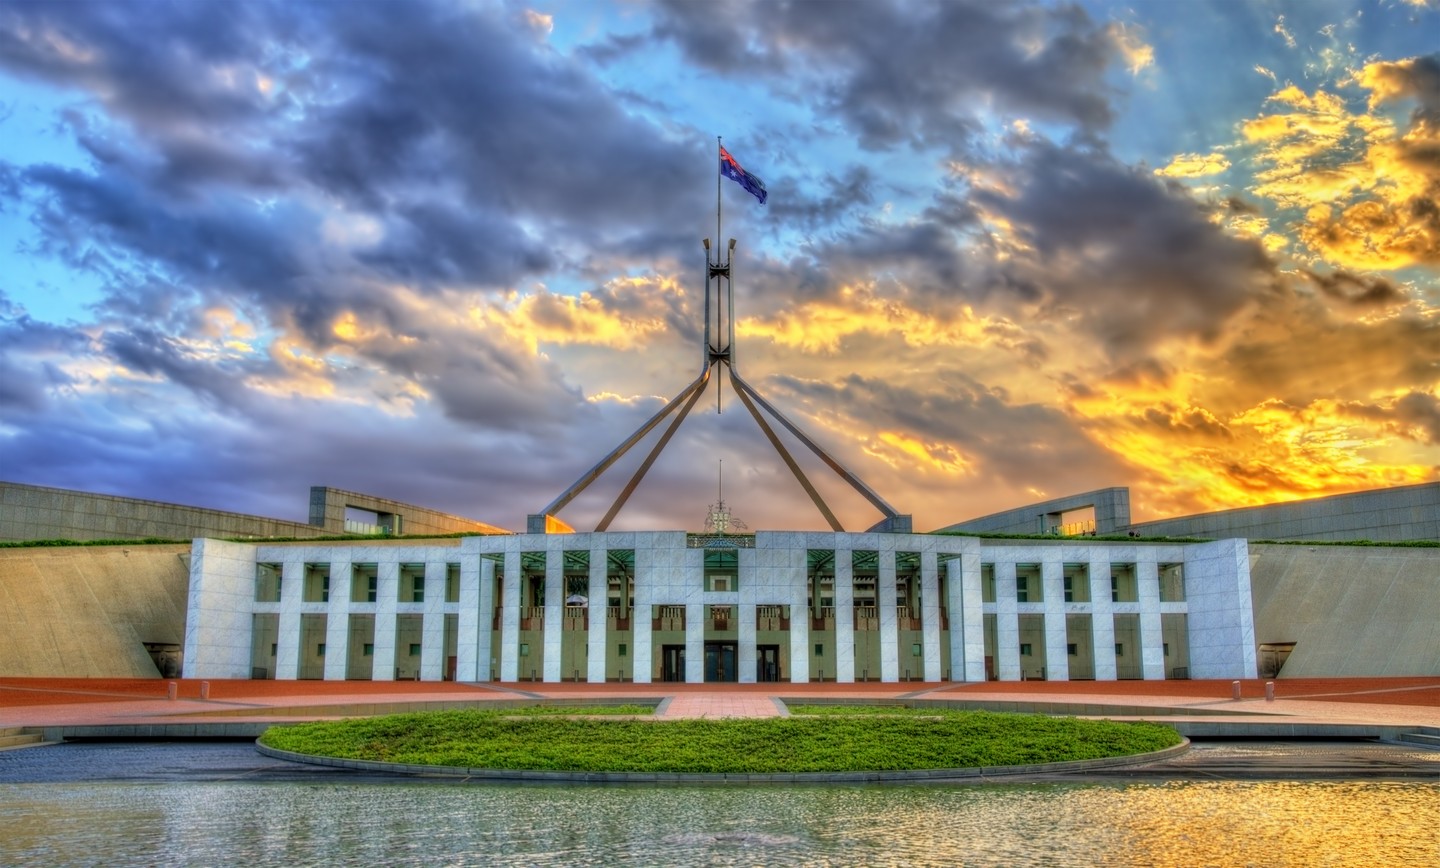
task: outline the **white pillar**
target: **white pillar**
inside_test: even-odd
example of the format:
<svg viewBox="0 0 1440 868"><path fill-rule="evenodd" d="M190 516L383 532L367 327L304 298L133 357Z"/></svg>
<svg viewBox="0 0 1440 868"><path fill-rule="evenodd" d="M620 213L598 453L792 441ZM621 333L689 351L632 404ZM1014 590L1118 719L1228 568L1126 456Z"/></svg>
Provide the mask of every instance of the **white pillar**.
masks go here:
<svg viewBox="0 0 1440 868"><path fill-rule="evenodd" d="M854 586L853 581L853 550L836 547L834 554L834 577L835 647L834 651L836 664L835 678L837 683L854 683L855 677Z"/></svg>
<svg viewBox="0 0 1440 868"><path fill-rule="evenodd" d="M588 597L587 673L586 678L588 683L605 683L608 652L607 632L608 628L608 578L607 574L608 552L605 548L591 547L589 554Z"/></svg>
<svg viewBox="0 0 1440 868"><path fill-rule="evenodd" d="M946 577L945 605L948 613L950 629L949 639L951 670L951 680L959 682L968 680L966 674L967 651L966 646L967 633L965 616L964 583L964 574L962 556L956 556L946 553L939 563L939 569L944 570Z"/></svg>
<svg viewBox="0 0 1440 868"><path fill-rule="evenodd" d="M347 675L349 650L348 643L350 633L349 614L351 591L352 566L349 562L339 563L332 560L329 565L329 600L327 613L326 652L323 676L325 680L344 680Z"/></svg>
<svg viewBox="0 0 1440 868"><path fill-rule="evenodd" d="M488 617L488 612L482 608L480 600L480 587L482 580L481 563L490 563L493 577L493 563L485 561L466 549L462 551L457 631L457 665L456 680L462 682L475 682L489 679L480 676L481 659L488 663L488 649L481 655L481 621Z"/></svg>
<svg viewBox="0 0 1440 868"><path fill-rule="evenodd" d="M942 681L941 660L941 637L940 608L937 554L933 551L923 551L921 555L921 590L923 645L923 679L928 682Z"/></svg>
<svg viewBox="0 0 1440 868"><path fill-rule="evenodd" d="M1063 563L1058 557L1048 556L1042 563L1044 622L1046 681L1069 681L1069 665L1067 649L1068 637L1066 626L1066 607L1064 599L1063 574Z"/></svg>
<svg viewBox="0 0 1440 868"><path fill-rule="evenodd" d="M420 667L420 679L424 681L442 681L445 673L444 620L444 603L447 579L447 563L427 560L425 564L423 612L422 617L422 643Z"/></svg>
<svg viewBox="0 0 1440 868"><path fill-rule="evenodd" d="M544 653L542 678L545 683L555 683L561 681L563 661L562 640L565 596L566 592L564 577L564 553L557 546L547 546L545 577L545 598L543 636Z"/></svg>
<svg viewBox="0 0 1440 868"><path fill-rule="evenodd" d="M789 678L791 682L808 683L810 679L810 607L806 592L808 559L802 548L798 582L792 582L790 589L790 629L789 633L790 649ZM752 653L750 660L752 671L756 659ZM792 568L791 577L796 575Z"/></svg>
<svg viewBox="0 0 1440 868"><path fill-rule="evenodd" d="M481 681L490 681L498 676L500 669L496 648L498 640L495 618L496 612L496 570L502 563L493 558L485 558L475 565L478 575L478 599L476 647L476 680Z"/></svg>
<svg viewBox="0 0 1440 868"><path fill-rule="evenodd" d="M282 680L296 680L298 676L300 654L302 601L304 580L304 562L297 559L286 559L282 564L282 585L277 644L276 678Z"/></svg>
<svg viewBox="0 0 1440 868"><path fill-rule="evenodd" d="M1019 631L1016 580L1016 562L1012 559L995 562L996 606L996 634L997 676L1000 681L1018 681L1022 679L1022 670L1019 652Z"/></svg>
<svg viewBox="0 0 1440 868"><path fill-rule="evenodd" d="M1160 611L1157 561L1152 548L1141 555L1136 567L1140 608L1140 632L1142 671L1144 680L1165 680L1165 662L1163 644L1163 633Z"/></svg>
<svg viewBox="0 0 1440 868"><path fill-rule="evenodd" d="M375 612L375 634L372 679L376 681L391 681L395 680L397 616L399 579L399 565L397 561L383 561L378 564L377 598Z"/></svg>
<svg viewBox="0 0 1440 868"><path fill-rule="evenodd" d="M889 683L899 682L898 636L895 550L891 547L879 551L877 578L877 603L879 608L881 681Z"/></svg>
<svg viewBox="0 0 1440 868"><path fill-rule="evenodd" d="M685 682L690 683L702 683L704 679L704 603L697 600L685 603L686 643Z"/></svg>
<svg viewBox="0 0 1440 868"><path fill-rule="evenodd" d="M1091 589L1092 632L1094 648L1095 677L1097 681L1115 681L1118 677L1117 658L1115 654L1114 619L1111 592L1111 569L1109 547L1094 549L1089 565Z"/></svg>
<svg viewBox="0 0 1440 868"><path fill-rule="evenodd" d="M967 552L949 563L957 567L958 575L952 575L952 581L961 587L961 601L959 614L952 612L951 621L953 631L958 620L963 619L964 665L963 681L982 682L987 678L985 663L984 620L983 590L981 584L981 556L979 550ZM952 658L952 672L960 667Z"/></svg>
<svg viewBox="0 0 1440 868"><path fill-rule="evenodd" d="M741 592L742 602L738 602L736 614L738 619L737 663L739 683L755 683L757 679L757 607L753 594Z"/></svg>
<svg viewBox="0 0 1440 868"><path fill-rule="evenodd" d="M518 653L519 649L521 558L519 550L507 550L504 557L502 630L499 638L500 654L501 680L505 682L518 682L519 666Z"/></svg>

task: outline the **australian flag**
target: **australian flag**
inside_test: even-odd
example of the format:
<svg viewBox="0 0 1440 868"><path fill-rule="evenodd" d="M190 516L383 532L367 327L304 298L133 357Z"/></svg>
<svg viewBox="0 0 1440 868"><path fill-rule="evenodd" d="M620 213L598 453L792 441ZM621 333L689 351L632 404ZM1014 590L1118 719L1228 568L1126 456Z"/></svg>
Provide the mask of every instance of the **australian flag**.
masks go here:
<svg viewBox="0 0 1440 868"><path fill-rule="evenodd" d="M761 179L745 170L740 165L723 146L720 146L720 174L739 183L746 190L757 198L762 205L766 202L768 194L765 186Z"/></svg>

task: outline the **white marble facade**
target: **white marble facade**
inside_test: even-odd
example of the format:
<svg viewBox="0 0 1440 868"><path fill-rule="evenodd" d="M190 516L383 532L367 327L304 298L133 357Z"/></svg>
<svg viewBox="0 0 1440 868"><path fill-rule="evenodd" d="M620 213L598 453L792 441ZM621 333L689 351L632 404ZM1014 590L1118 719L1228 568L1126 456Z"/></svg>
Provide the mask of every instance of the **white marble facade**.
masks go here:
<svg viewBox="0 0 1440 868"><path fill-rule="evenodd" d="M270 651L256 632L260 623L278 624L268 678L519 680L538 655L537 678L651 682L660 670L659 649L652 646L652 612L684 610L684 681L704 681L708 606L730 606L738 623L733 642L739 661L756 659L756 613L768 607L790 607L782 680L871 680L980 681L990 672L1000 680L1139 677L1254 678L1256 662L1247 544L1243 539L1193 544L994 540L922 534L760 532L738 547L738 585L726 590L705 590L703 541L676 531L480 536L453 541L254 544L196 540L192 556L184 663L186 677L251 678ZM578 639L566 640L564 552L588 552L589 628ZM623 634L606 614L606 553L633 550L633 613ZM856 627L856 551L873 561L874 629ZM521 556L544 553L544 606L522 613ZM807 554L833 551L830 589L822 618L809 582ZM260 564L281 574L279 601L258 601L256 574ZM897 603L897 559L917 565L908 603ZM1162 600L1161 568L1183 572L1183 592ZM1066 591L1071 574L1088 576L1085 593ZM407 583L423 582L423 600L407 600ZM1110 578L1116 570L1135 576L1133 589ZM754 667L739 665L738 681L755 681ZM1017 592L1017 570L1030 577L1026 593ZM857 647L866 642L879 646L860 661ZM562 666L563 654L583 655L582 663ZM982 588L982 569L995 578ZM619 640L624 663L614 662ZM367 636L363 651L350 646Z"/></svg>

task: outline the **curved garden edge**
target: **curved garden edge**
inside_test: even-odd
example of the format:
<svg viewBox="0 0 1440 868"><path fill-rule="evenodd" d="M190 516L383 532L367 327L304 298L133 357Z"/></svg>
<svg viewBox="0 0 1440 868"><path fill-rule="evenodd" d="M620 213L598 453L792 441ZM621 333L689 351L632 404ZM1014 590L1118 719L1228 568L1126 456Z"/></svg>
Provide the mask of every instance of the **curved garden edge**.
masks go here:
<svg viewBox="0 0 1440 868"><path fill-rule="evenodd" d="M1187 753L1191 740L1182 736L1181 743L1158 751L1124 756L1037 764L956 769L933 769L874 771L779 773L723 773L604 772L505 770L354 760L299 753L270 747L256 742L256 750L265 756L293 762L399 775L458 778L480 782L527 782L614 784L797 784L976 781L991 778L1010 778L1049 775L1138 766L1169 759Z"/></svg>

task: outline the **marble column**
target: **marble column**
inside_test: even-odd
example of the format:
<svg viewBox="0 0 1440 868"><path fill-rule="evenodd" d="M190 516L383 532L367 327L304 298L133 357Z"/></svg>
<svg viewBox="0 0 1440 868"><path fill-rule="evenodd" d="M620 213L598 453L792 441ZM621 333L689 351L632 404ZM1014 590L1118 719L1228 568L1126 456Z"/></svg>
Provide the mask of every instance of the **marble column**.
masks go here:
<svg viewBox="0 0 1440 868"><path fill-rule="evenodd" d="M350 607L352 566L349 562L337 563L332 559L329 565L330 587L327 611L326 652L323 676L325 680L346 680L349 655L348 643L350 635L349 612Z"/></svg>
<svg viewBox="0 0 1440 868"><path fill-rule="evenodd" d="M422 642L420 668L420 679L424 681L443 681L445 672L444 608L447 574L447 564L443 561L427 561L425 565L422 622Z"/></svg>
<svg viewBox="0 0 1440 868"><path fill-rule="evenodd" d="M1095 551L1089 563L1094 664L1095 669L1094 676L1097 681L1117 681L1117 659L1115 653L1114 620L1111 585L1111 569L1109 551L1107 547Z"/></svg>
<svg viewBox="0 0 1440 868"><path fill-rule="evenodd" d="M923 642L922 646L923 668L923 679L928 682L942 681L940 608L937 554L933 551L921 552L921 595Z"/></svg>
<svg viewBox="0 0 1440 868"><path fill-rule="evenodd" d="M504 557L503 586L502 596L504 606L501 619L500 654L501 682L515 682L519 680L519 638L521 595L521 553L517 550L507 550Z"/></svg>
<svg viewBox="0 0 1440 868"><path fill-rule="evenodd" d="M399 564L394 561L383 561L378 564L377 598L375 606L375 634L372 679L376 681L394 681L396 673L396 644L399 579Z"/></svg>
<svg viewBox="0 0 1440 868"><path fill-rule="evenodd" d="M836 547L834 557L835 675L836 683L853 683L855 679L855 652L853 554L852 549Z"/></svg>
<svg viewBox="0 0 1440 868"><path fill-rule="evenodd" d="M556 547L546 551L544 624L543 629L543 682L554 683L561 681L563 663L562 635L564 623L564 604L566 593L564 574L564 553Z"/></svg>
<svg viewBox="0 0 1440 868"><path fill-rule="evenodd" d="M899 669L896 576L896 555L893 547L879 551L879 559L877 583L877 603L879 608L881 681L889 683L898 682L900 677Z"/></svg>
<svg viewBox="0 0 1440 868"><path fill-rule="evenodd" d="M608 627L608 597L607 550L599 547L592 547L589 552L588 593L587 676L587 683L605 683L607 676L606 670L608 655L607 633Z"/></svg>
<svg viewBox="0 0 1440 868"><path fill-rule="evenodd" d="M996 603L996 665L998 679L1002 681L1018 681L1022 679L1022 670L1019 652L1019 627L1015 561L1008 559L995 564Z"/></svg>
<svg viewBox="0 0 1440 868"><path fill-rule="evenodd" d="M1165 663L1163 643L1163 633L1160 609L1157 563L1152 552L1149 558L1142 557L1136 566L1140 612L1140 632L1142 671L1144 680L1165 680Z"/></svg>
<svg viewBox="0 0 1440 868"><path fill-rule="evenodd" d="M1047 557L1042 563L1044 622L1046 681L1069 681L1068 636L1066 625L1066 607L1064 599L1063 562L1057 557Z"/></svg>
<svg viewBox="0 0 1440 868"><path fill-rule="evenodd" d="M281 565L281 599L278 623L276 678L282 680L294 680L298 678L300 654L302 604L304 580L304 562L298 559L287 559Z"/></svg>

